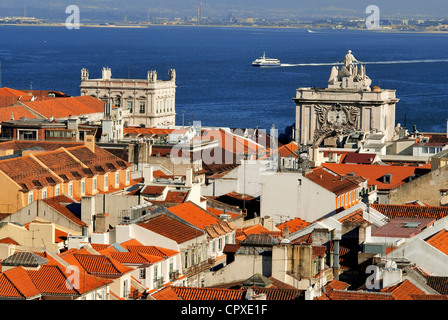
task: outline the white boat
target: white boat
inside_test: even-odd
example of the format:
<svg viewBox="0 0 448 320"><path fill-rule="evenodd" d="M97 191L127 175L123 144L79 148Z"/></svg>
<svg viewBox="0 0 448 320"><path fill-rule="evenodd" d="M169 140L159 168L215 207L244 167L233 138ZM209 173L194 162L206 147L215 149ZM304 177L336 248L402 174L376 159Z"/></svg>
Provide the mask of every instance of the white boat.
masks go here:
<svg viewBox="0 0 448 320"><path fill-rule="evenodd" d="M252 66L259 67L282 66L281 65L280 60L276 59L267 58L263 52L263 55L252 62Z"/></svg>
<svg viewBox="0 0 448 320"><path fill-rule="evenodd" d="M309 29L306 31L309 33L314 33L314 31Z"/></svg>

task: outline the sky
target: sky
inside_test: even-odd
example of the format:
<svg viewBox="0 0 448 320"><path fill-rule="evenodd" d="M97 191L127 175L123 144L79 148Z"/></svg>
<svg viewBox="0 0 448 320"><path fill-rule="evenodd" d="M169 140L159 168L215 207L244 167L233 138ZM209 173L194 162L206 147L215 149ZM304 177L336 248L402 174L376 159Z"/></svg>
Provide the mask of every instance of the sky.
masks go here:
<svg viewBox="0 0 448 320"><path fill-rule="evenodd" d="M328 16L355 17L365 18L365 11L368 5L377 5L383 17L392 18L448 18L448 0L442 0L312 0L202 0L203 16L228 16L229 14L268 18L274 16L323 17ZM196 15L201 0L71 0L0 0L0 16L11 15L14 11L15 15L21 15L26 10L28 16L51 16L64 15L65 8L69 5L77 5L85 12L94 12L98 16L121 16L126 14L133 15L145 16L149 13L155 15L163 13L175 15L182 17Z"/></svg>

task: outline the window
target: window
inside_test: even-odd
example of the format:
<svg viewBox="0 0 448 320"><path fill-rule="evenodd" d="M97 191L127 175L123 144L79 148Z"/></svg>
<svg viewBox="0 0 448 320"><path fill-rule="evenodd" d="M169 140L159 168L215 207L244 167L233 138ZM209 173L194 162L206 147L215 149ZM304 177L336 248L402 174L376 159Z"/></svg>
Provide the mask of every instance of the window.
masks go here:
<svg viewBox="0 0 448 320"><path fill-rule="evenodd" d="M221 251L222 249L222 240L223 239L219 238L218 243L218 250Z"/></svg>
<svg viewBox="0 0 448 320"><path fill-rule="evenodd" d="M33 194L31 191L28 195L28 204L29 204L33 202Z"/></svg>
<svg viewBox="0 0 448 320"><path fill-rule="evenodd" d="M127 279L123 281L123 297L128 297L129 295L129 283Z"/></svg>
<svg viewBox="0 0 448 320"><path fill-rule="evenodd" d="M42 199L46 199L47 197L47 191L45 188L42 192Z"/></svg>
<svg viewBox="0 0 448 320"><path fill-rule="evenodd" d="M143 101L141 101L139 105L140 107L139 112L140 114L144 114L146 112L145 109L145 102Z"/></svg>
<svg viewBox="0 0 448 320"><path fill-rule="evenodd" d="M107 190L108 188L108 177L107 173L104 177L104 189Z"/></svg>
<svg viewBox="0 0 448 320"><path fill-rule="evenodd" d="M130 171L128 170L126 170L126 184L129 184L130 180Z"/></svg>
<svg viewBox="0 0 448 320"><path fill-rule="evenodd" d="M97 190L97 177L94 177L92 183L92 190L95 191Z"/></svg>
<svg viewBox="0 0 448 320"><path fill-rule="evenodd" d="M142 268L141 268L139 273L140 277L140 279L145 279L146 277L146 268L144 267Z"/></svg>
<svg viewBox="0 0 448 320"><path fill-rule="evenodd" d="M133 110L133 103L132 101L128 101L127 104L127 109L128 109L131 114Z"/></svg>
<svg viewBox="0 0 448 320"><path fill-rule="evenodd" d="M71 196L72 198L73 194L73 186L71 182L68 186L68 192L69 196Z"/></svg>
<svg viewBox="0 0 448 320"><path fill-rule="evenodd" d="M60 194L60 186L56 186L55 191L55 196L61 195Z"/></svg>
<svg viewBox="0 0 448 320"><path fill-rule="evenodd" d="M115 175L115 185L118 186L119 184L119 172L116 172Z"/></svg>
<svg viewBox="0 0 448 320"><path fill-rule="evenodd" d="M188 268L188 251L185 251L184 260L184 267L187 268Z"/></svg>
<svg viewBox="0 0 448 320"><path fill-rule="evenodd" d="M85 182L83 179L81 182L81 195L84 195L85 193Z"/></svg>

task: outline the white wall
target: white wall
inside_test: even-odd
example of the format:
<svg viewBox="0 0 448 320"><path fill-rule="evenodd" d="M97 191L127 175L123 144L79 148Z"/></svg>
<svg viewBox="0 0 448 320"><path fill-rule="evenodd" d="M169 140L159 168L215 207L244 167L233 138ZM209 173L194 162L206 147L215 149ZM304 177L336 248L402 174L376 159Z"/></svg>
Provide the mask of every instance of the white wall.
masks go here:
<svg viewBox="0 0 448 320"><path fill-rule="evenodd" d="M334 194L311 181L299 173L279 172L275 173L266 173L260 176L262 185L261 192L261 216L270 216L275 222L279 222L279 215L287 216L292 219L297 217L309 222L314 221L330 213L335 213L336 206Z"/></svg>
<svg viewBox="0 0 448 320"><path fill-rule="evenodd" d="M435 276L448 276L448 256L421 239L415 239L405 245L398 248L388 254L388 258L393 259L395 258L398 259L404 258L409 260L413 263L420 267L427 272Z"/></svg>
<svg viewBox="0 0 448 320"><path fill-rule="evenodd" d="M203 185L201 190L203 195L208 196L218 196L232 192L236 192L246 194L253 196L259 196L261 192L261 174L265 171L266 167L269 162L268 160L241 160L241 165L232 170L228 173L220 178L210 180L211 184L207 186Z"/></svg>

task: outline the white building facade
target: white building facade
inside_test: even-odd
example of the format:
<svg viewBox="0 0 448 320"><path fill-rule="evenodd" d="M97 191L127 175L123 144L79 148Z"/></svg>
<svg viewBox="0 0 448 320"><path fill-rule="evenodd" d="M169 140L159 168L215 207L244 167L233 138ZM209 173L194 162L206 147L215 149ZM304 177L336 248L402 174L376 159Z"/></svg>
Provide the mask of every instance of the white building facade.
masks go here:
<svg viewBox="0 0 448 320"><path fill-rule="evenodd" d="M112 79L111 68L102 68L102 77L98 79L90 79L88 70L84 68L81 71L81 77L80 92L82 96L89 95L99 99L112 106L121 107L128 110L129 114L126 120L128 126L137 126L144 125L145 127L162 126L175 126L175 111L176 73L174 69L170 69L168 73L168 80L161 80L157 78L157 72L153 70L147 72L147 79Z"/></svg>

